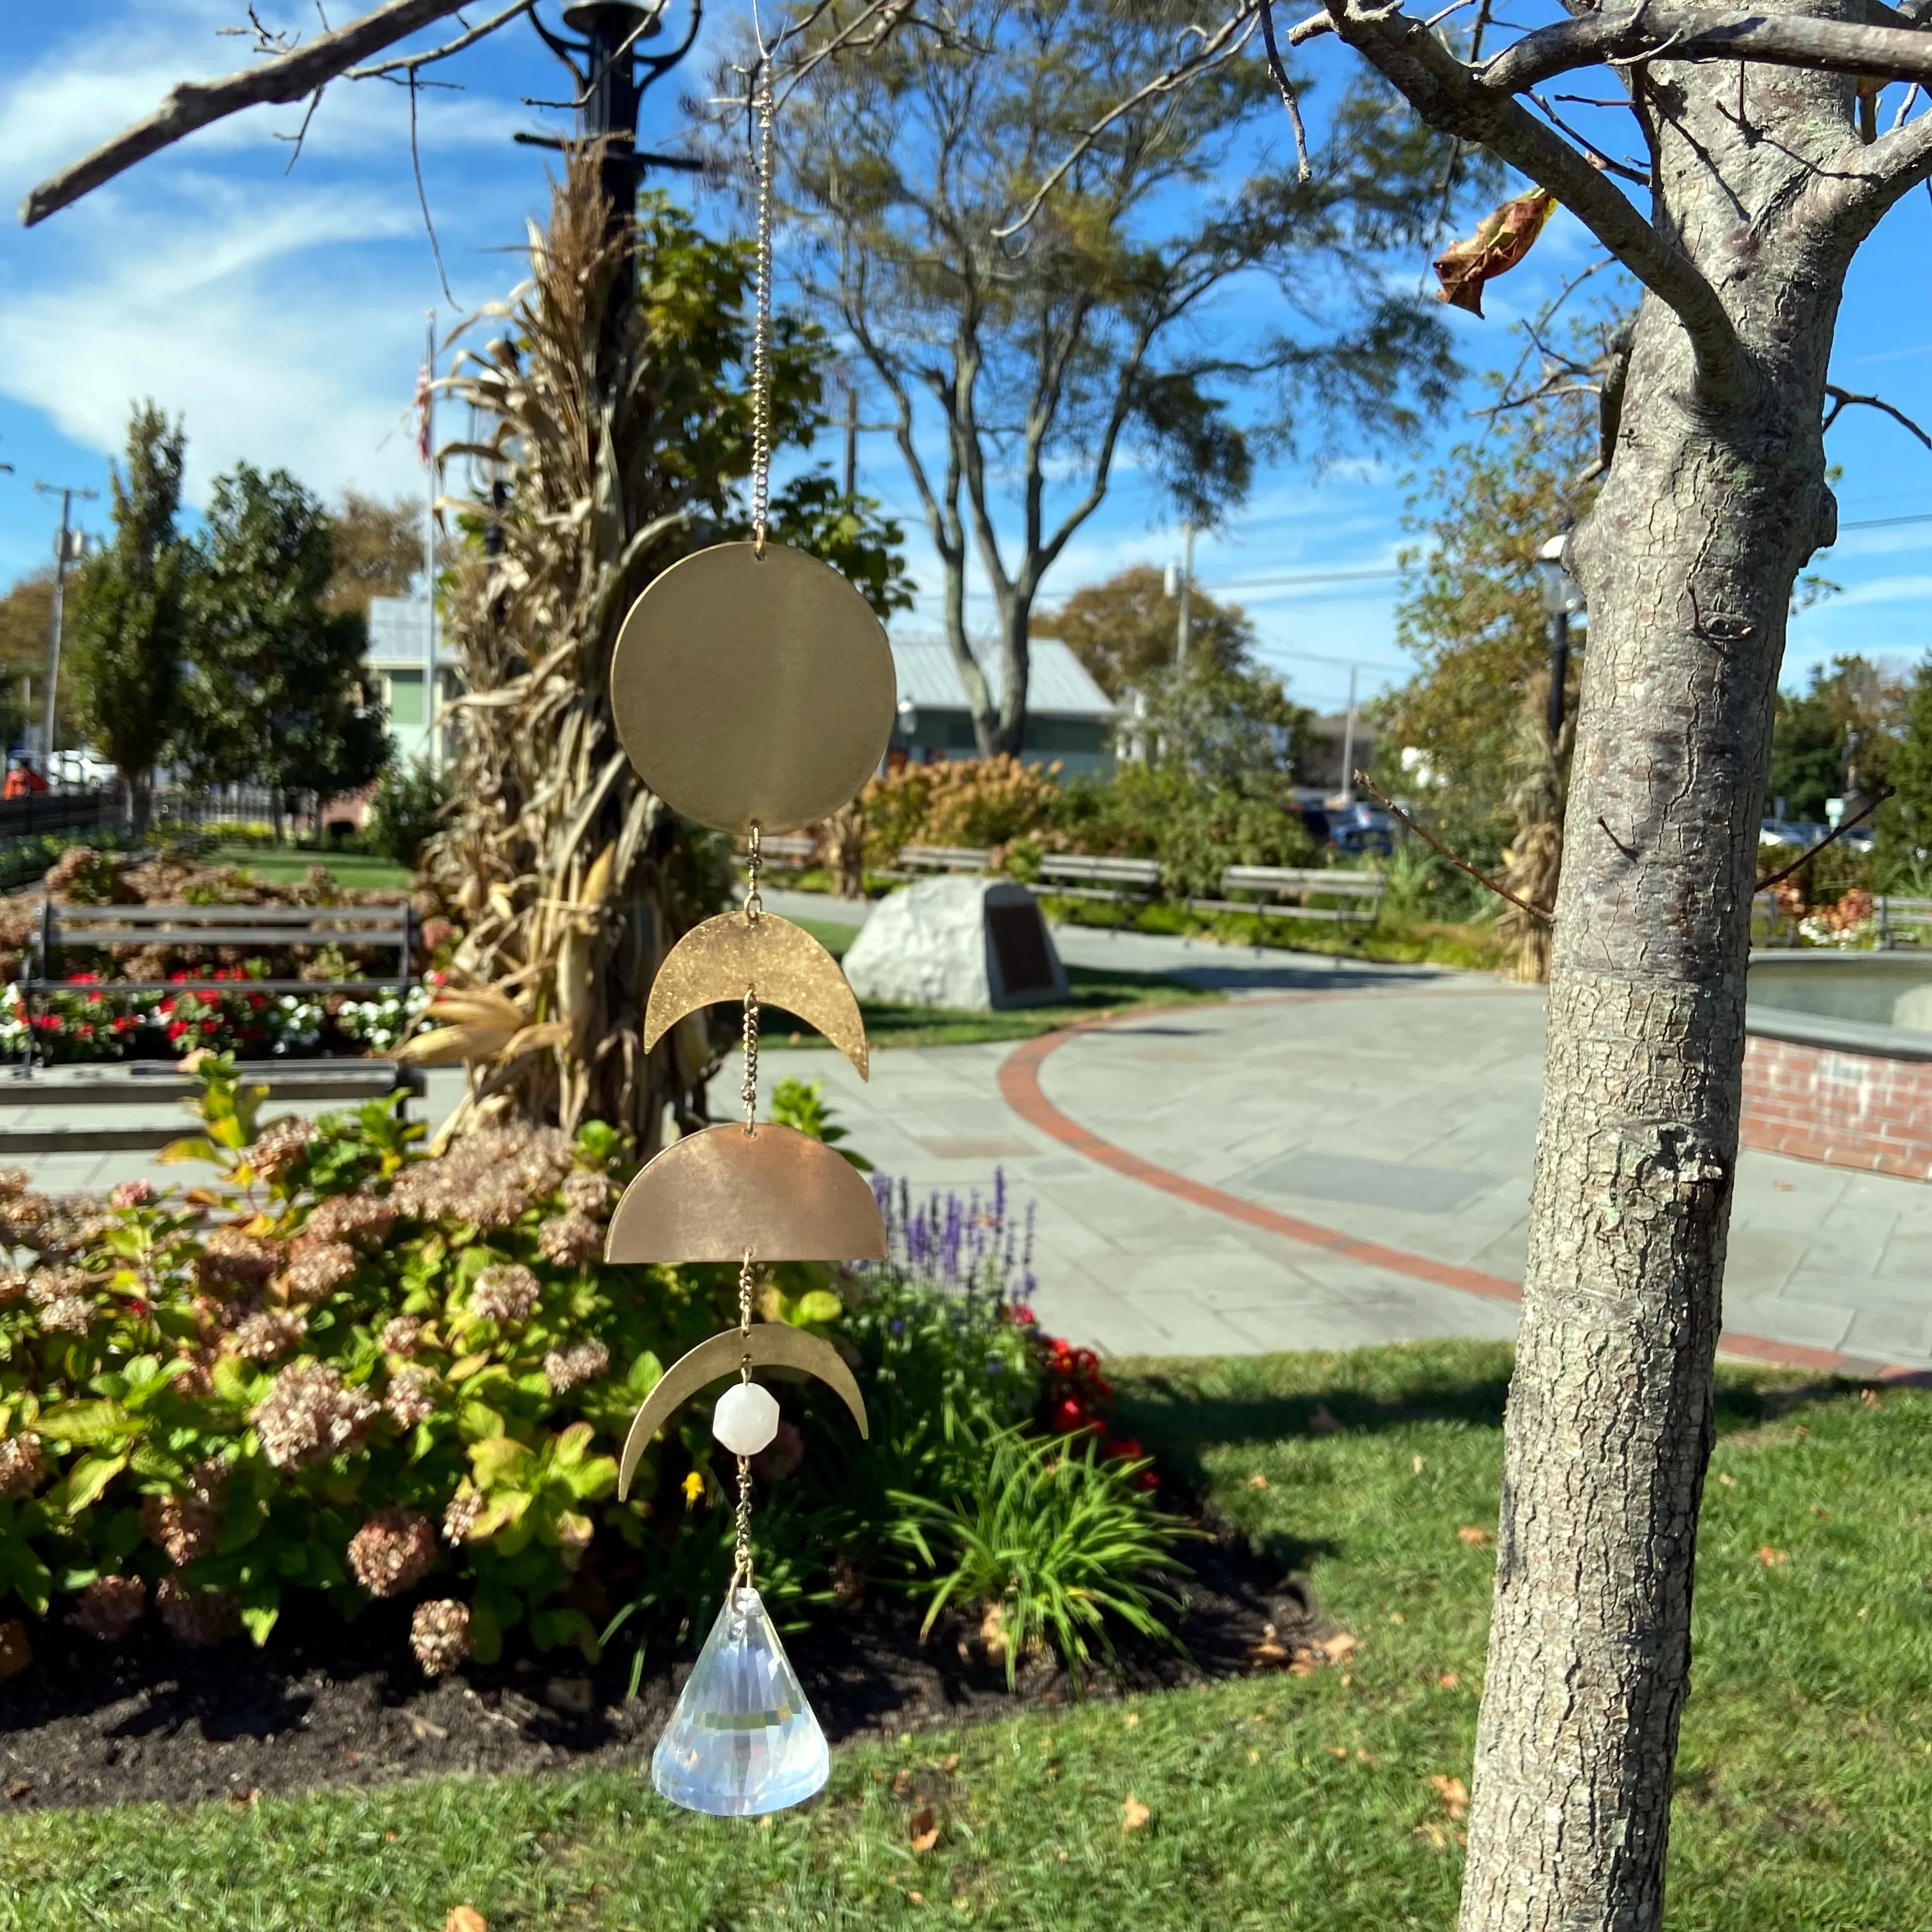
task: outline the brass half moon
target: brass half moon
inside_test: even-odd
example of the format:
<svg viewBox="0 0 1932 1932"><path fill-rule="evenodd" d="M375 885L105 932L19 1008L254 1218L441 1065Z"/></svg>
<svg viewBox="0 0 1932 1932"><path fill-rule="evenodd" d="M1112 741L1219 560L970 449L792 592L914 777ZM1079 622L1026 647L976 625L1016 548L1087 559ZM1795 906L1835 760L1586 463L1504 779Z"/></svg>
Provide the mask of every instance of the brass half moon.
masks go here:
<svg viewBox="0 0 1932 1932"><path fill-rule="evenodd" d="M673 565L647 586L623 622L609 674L614 718L624 748L643 779L680 813L722 831L785 832L820 820L850 801L874 772L889 743L897 702L895 669L884 627L860 592L832 566L794 549L769 544L761 560L751 543L730 543L702 550Z"/></svg>
<svg viewBox="0 0 1932 1932"><path fill-rule="evenodd" d="M754 989L761 1004L775 1006L808 1022L844 1054L863 1078L868 1076L868 1046L857 1004L835 958L806 930L772 914L761 914L755 921L738 911L707 920L683 935L661 964L649 994L643 1037L646 1053L680 1018L715 1003L742 1001L748 988Z"/></svg>
<svg viewBox="0 0 1932 1932"><path fill-rule="evenodd" d="M774 1364L795 1368L824 1382L842 1398L856 1423L862 1437L868 1437L868 1422L861 1392L848 1365L826 1340L780 1322L753 1324L747 1336L736 1329L714 1336L684 1355L665 1372L639 1410L627 1437L620 1464L618 1495L626 1496L638 1462L646 1447L677 1408L709 1384L736 1372L747 1353L754 1365Z"/></svg>
<svg viewBox="0 0 1932 1932"><path fill-rule="evenodd" d="M870 1187L857 1171L826 1144L788 1126L764 1122L748 1134L737 1124L710 1127L674 1142L656 1156L630 1184L610 1220L605 1258L609 1263L738 1262L748 1250L755 1261L884 1259L887 1252L885 1227Z"/></svg>

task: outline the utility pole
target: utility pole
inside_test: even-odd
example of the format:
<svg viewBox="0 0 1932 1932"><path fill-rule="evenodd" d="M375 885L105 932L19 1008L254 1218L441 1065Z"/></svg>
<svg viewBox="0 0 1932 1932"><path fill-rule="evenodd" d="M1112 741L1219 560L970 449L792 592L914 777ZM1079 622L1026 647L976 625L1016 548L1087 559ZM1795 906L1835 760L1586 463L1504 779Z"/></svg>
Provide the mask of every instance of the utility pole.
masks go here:
<svg viewBox="0 0 1932 1932"><path fill-rule="evenodd" d="M1184 526L1184 556L1178 587L1179 602L1176 666L1184 668L1188 655L1191 631L1191 602L1194 562L1195 526L1190 519Z"/></svg>
<svg viewBox="0 0 1932 1932"><path fill-rule="evenodd" d="M844 495L848 500L855 496L857 472L858 401L856 386L849 382L845 386L846 404L844 425Z"/></svg>
<svg viewBox="0 0 1932 1932"><path fill-rule="evenodd" d="M42 751L44 774L51 783L56 742L56 704L63 625L64 578L68 565L84 555L83 534L71 527L71 506L74 500L94 500L99 494L94 490L70 486L58 486L36 481L36 492L62 498L62 518L55 544L56 569L50 617Z"/></svg>
<svg viewBox="0 0 1932 1932"><path fill-rule="evenodd" d="M1340 790L1345 802L1353 803L1354 782L1354 770L1358 693L1358 667L1352 663L1349 668L1349 685L1347 709L1345 718Z"/></svg>

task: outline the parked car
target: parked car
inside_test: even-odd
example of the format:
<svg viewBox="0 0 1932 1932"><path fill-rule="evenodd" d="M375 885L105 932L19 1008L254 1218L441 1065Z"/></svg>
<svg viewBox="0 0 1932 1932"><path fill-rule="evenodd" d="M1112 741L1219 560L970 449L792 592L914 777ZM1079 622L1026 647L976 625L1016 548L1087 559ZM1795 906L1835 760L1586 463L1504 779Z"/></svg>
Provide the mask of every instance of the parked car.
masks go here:
<svg viewBox="0 0 1932 1932"><path fill-rule="evenodd" d="M1336 847L1346 854L1360 855L1372 853L1385 857L1392 855L1394 847L1394 820L1387 811L1357 801L1330 814L1331 836Z"/></svg>
<svg viewBox="0 0 1932 1932"><path fill-rule="evenodd" d="M1760 822L1760 845L1790 845L1808 850L1826 837L1830 828L1825 824L1808 821L1783 820L1768 817Z"/></svg>

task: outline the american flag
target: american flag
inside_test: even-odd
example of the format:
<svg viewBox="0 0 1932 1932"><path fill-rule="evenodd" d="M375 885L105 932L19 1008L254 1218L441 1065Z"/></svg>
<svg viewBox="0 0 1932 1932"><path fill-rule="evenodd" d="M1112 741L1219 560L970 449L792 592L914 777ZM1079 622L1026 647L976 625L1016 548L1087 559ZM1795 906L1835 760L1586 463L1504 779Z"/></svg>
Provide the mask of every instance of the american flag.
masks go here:
<svg viewBox="0 0 1932 1932"><path fill-rule="evenodd" d="M416 445L419 461L426 470L430 466L433 402L430 371L426 364L419 370L414 402L418 422Z"/></svg>

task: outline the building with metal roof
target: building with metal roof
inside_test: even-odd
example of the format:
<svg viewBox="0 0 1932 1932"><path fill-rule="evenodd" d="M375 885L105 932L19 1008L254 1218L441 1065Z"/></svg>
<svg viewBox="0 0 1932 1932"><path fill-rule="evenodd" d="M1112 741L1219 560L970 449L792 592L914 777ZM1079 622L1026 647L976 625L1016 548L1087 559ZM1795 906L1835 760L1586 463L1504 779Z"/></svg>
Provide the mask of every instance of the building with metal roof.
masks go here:
<svg viewBox="0 0 1932 1932"><path fill-rule="evenodd" d="M1112 772L1114 706L1066 643L1037 638L1031 643L1026 720L1020 757L1028 764L1058 764L1067 776ZM979 755L965 688L948 646L939 640L893 638L891 646L898 681L901 723L893 733L892 747L915 763L969 759ZM998 653L989 648L980 659L996 703L1003 682Z"/></svg>

